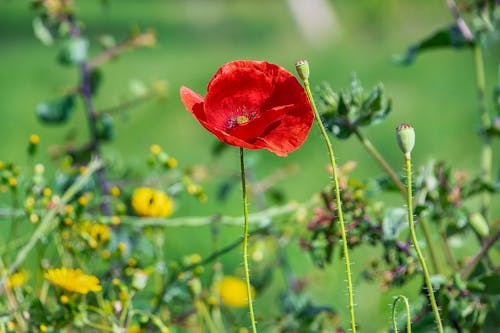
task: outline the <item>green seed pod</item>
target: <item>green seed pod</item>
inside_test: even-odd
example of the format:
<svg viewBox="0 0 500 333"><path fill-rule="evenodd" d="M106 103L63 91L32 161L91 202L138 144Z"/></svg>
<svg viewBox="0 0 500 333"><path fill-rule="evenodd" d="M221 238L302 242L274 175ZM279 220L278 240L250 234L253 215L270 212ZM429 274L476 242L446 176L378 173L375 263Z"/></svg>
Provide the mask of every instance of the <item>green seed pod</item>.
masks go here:
<svg viewBox="0 0 500 333"><path fill-rule="evenodd" d="M396 129L396 134L398 145L405 155L410 154L415 144L415 133L414 128L410 125L406 123L401 123Z"/></svg>
<svg viewBox="0 0 500 333"><path fill-rule="evenodd" d="M296 62L296 69L299 76L303 81L308 81L309 76L310 72L309 68L309 64L307 60L300 60Z"/></svg>
<svg viewBox="0 0 500 333"><path fill-rule="evenodd" d="M484 218L481 214L476 212L477 213L472 213L469 217L470 224L477 233L482 236L485 237L489 235L489 228L488 224Z"/></svg>

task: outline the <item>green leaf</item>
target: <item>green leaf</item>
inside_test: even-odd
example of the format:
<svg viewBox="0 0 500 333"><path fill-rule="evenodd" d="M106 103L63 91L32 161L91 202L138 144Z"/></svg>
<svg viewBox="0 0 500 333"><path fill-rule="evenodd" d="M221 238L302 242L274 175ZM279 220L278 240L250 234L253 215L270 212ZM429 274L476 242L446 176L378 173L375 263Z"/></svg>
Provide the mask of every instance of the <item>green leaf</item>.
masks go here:
<svg viewBox="0 0 500 333"><path fill-rule="evenodd" d="M403 208L395 208L387 210L382 222L383 236L384 240L393 240L398 238L400 232L404 229L408 227L408 223L406 222L407 218L407 211Z"/></svg>
<svg viewBox="0 0 500 333"><path fill-rule="evenodd" d="M109 141L113 139L114 135L113 118L108 114L102 114L98 117L96 127L97 125L97 135L99 140L105 141Z"/></svg>
<svg viewBox="0 0 500 333"><path fill-rule="evenodd" d="M490 275L486 275L479 278L472 284L468 285L469 289L474 292L486 295L494 296L495 295L500 295L500 275L496 274L492 274Z"/></svg>
<svg viewBox="0 0 500 333"><path fill-rule="evenodd" d="M44 23L41 17L38 16L34 18L32 23L34 34L44 45L49 46L53 44L54 40L53 36L48 28Z"/></svg>
<svg viewBox="0 0 500 333"><path fill-rule="evenodd" d="M437 31L415 44L411 45L403 56L396 56L394 59L396 63L403 65L407 65L411 64L419 53L434 49L450 47L456 49L461 49L470 47L474 45L474 42L466 39L463 35L460 29L456 24L452 24Z"/></svg>
<svg viewBox="0 0 500 333"><path fill-rule="evenodd" d="M36 114L40 120L46 123L55 124L59 124L67 121L69 117L72 113L74 109L75 103L75 95L68 95L62 98L51 102L39 103L36 107Z"/></svg>
<svg viewBox="0 0 500 333"><path fill-rule="evenodd" d="M80 37L75 38L71 38L65 41L59 55L58 59L61 64L66 65L76 65L80 64L86 60L87 58L89 43L87 39Z"/></svg>

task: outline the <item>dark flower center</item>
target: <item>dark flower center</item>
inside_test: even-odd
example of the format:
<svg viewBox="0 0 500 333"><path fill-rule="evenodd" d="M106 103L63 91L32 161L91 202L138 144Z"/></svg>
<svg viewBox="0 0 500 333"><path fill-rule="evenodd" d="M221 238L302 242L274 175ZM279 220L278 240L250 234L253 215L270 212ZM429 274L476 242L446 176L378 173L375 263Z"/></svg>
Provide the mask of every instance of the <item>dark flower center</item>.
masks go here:
<svg viewBox="0 0 500 333"><path fill-rule="evenodd" d="M228 119L227 124L227 129L230 130L238 126L246 123L250 121L256 117L258 112L251 110L249 113L244 106L243 108L239 109Z"/></svg>

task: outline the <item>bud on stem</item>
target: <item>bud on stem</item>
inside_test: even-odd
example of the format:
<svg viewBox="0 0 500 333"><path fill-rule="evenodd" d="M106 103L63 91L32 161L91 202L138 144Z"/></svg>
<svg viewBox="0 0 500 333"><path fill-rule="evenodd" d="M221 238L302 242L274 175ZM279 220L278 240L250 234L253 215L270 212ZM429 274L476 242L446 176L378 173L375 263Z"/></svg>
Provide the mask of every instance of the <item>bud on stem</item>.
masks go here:
<svg viewBox="0 0 500 333"><path fill-rule="evenodd" d="M396 127L396 136L398 144L400 148L405 155L408 159L415 144L415 133L414 128L410 125L406 123L402 123Z"/></svg>

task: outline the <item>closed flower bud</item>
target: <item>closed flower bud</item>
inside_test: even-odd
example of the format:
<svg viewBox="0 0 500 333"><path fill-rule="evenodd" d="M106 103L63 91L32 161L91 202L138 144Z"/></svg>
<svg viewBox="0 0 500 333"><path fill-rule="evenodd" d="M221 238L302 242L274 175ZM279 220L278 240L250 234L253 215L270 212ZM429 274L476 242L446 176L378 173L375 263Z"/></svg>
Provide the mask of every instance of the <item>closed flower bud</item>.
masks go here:
<svg viewBox="0 0 500 333"><path fill-rule="evenodd" d="M310 72L309 68L309 64L307 60L300 60L296 62L296 69L299 76L303 81L308 81L309 76Z"/></svg>
<svg viewBox="0 0 500 333"><path fill-rule="evenodd" d="M405 155L409 155L411 152L415 144L415 133L414 128L410 125L406 123L401 123L396 129L396 134L398 145Z"/></svg>

